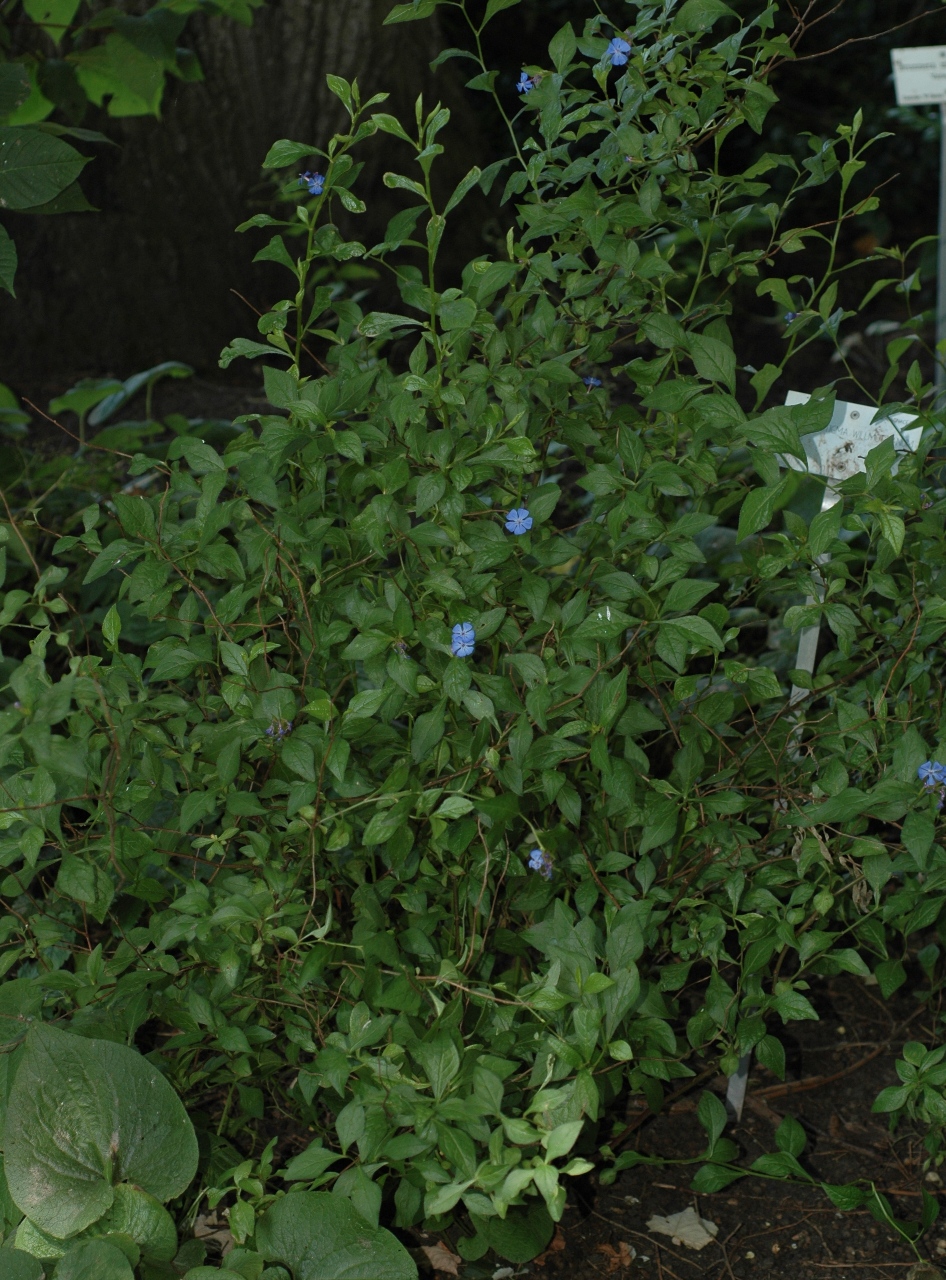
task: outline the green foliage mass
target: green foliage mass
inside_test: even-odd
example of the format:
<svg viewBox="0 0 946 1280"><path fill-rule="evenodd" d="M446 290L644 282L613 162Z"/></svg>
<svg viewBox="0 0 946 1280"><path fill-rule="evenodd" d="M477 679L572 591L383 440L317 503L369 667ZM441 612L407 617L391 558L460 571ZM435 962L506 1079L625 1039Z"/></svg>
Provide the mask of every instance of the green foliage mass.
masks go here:
<svg viewBox="0 0 946 1280"><path fill-rule="evenodd" d="M270 413L246 415L228 441L181 430L167 443L96 463L95 438L41 492L25 478L8 498L0 780L2 1078L16 1101L6 1125L7 1228L42 1257L33 1229L73 1240L112 1212L101 1160L122 1161L125 1110L139 1106L131 1081L160 1069L182 1097L200 1138L199 1176L187 1196L226 1206L236 1247L223 1273L314 1280L356 1275L311 1242L375 1231L372 1278L413 1276L413 1264L379 1224L463 1229L460 1252L527 1260L544 1248L573 1178L608 1154L607 1106L628 1089L652 1106L708 1061L728 1073L747 1052L782 1073L781 1025L817 1016L810 985L840 971L875 979L886 997L904 982L906 949L922 934L933 975L946 890L936 799L916 770L942 753L945 498L934 448L942 434L916 359L922 326L906 321L875 404L895 385L923 433L913 454L881 442L820 515L824 483L787 465L835 415L833 386L793 406L771 404L770 388L799 349L827 333L843 358L837 243L844 222L872 208L858 121L812 143L807 161L771 153L744 173L728 171L726 140L745 125L760 134L774 97L766 78L793 47L776 3L741 17L719 0L626 9L627 66L608 59L615 27L596 15L579 35L566 23L526 73L532 87L511 104L482 63L473 80L510 120L514 156L483 173L474 168L441 208L430 185L449 112L422 104L405 124L330 76L352 124L322 152L307 142L276 142L266 166L286 170L292 216L250 219L271 238L259 255L287 268L288 291L221 359L262 358ZM69 1136L96 1171L37 1211L20 1133L48 1125L44 1054L74 1057L94 1099ZM380 131L413 149L414 166L384 178L406 201L377 246L344 238L333 212L360 213L358 147ZM466 195L505 176L506 239L444 288L436 258ZM727 319L737 306L772 307L785 358L758 371L741 365ZM697 1189L711 1191L744 1173L720 1103L706 1095L699 1116L710 1137ZM173 1262L141 1260L101 1229L69 1250L109 1251L109 1275L208 1274L188 1241ZM910 307L906 254L878 250L866 295ZM353 268L391 273L403 299L399 312L366 311L350 288ZM797 1124L788 1121L757 1175L806 1178ZM827 638L814 675L794 668L797 631L821 621ZM805 192L829 186L837 195L835 224L806 225ZM276 1141L291 1131L312 1140L274 1175ZM803 244L822 255L818 276L793 274L791 257ZM163 1181L153 1159L155 1213L191 1180ZM295 176L306 161L323 173L324 190L310 198ZM391 22L424 17L436 7L424 0L394 9ZM114 386L77 391L80 421ZM162 1088L154 1128L181 1122ZM457 626L476 632L469 657L451 651ZM786 171L790 198L773 202L767 179ZM525 508L532 528L508 532L507 513ZM474 42L498 4L471 20ZM56 1276L81 1274L68 1250ZM100 1147L114 1119L115 1151Z"/></svg>

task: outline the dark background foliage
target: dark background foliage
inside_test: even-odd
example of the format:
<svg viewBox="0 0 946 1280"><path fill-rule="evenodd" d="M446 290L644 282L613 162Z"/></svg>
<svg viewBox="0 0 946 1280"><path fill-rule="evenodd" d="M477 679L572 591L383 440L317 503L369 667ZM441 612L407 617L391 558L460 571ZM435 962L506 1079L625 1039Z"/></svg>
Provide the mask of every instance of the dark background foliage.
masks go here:
<svg viewBox="0 0 946 1280"><path fill-rule="evenodd" d="M85 373L123 375L166 358L186 359L203 372L214 372L220 347L249 319L241 294L263 312L279 297L279 285L272 266L250 264L249 245L232 228L252 212L272 207L276 189L258 166L270 143L281 135L323 145L340 123L338 102L325 89L325 73L358 76L366 91L390 90L394 114L409 113L417 93L446 102L453 114L440 182L451 187L471 161L486 165L507 149L488 97L463 91L462 62L448 62L432 73L428 64L443 46L465 43L464 20L449 7L438 9L436 21L381 28L390 0L270 0L249 26L195 18L192 42L205 72L203 84L170 82L161 119L108 120L89 109L83 124L105 130L120 146L97 147L82 184L99 212L9 219L21 257L17 300L0 295L0 379L22 393L51 394ZM936 229L938 122L934 108L898 111L894 105L889 48L944 41L943 15L923 0L819 0L811 12L823 19L812 27L795 63L780 68L772 82L781 100L767 121L767 148L807 155L806 132L825 133L863 107L868 135L888 129L896 134L873 152L872 175L883 188L881 210L850 225L843 248L851 256L863 255L873 242L906 244ZM548 40L568 14L577 26L594 6L554 0L531 0L496 17L485 33L487 62L502 69L501 85L510 99L522 63L544 58ZM369 209L357 232L366 241L383 226L398 202L381 183L382 172L396 163L398 142L389 138L374 148L361 183ZM491 248L489 233L500 225L484 200L469 214L446 271ZM751 353L760 368L774 335L754 307L743 317ZM748 165L761 141L749 136L733 147L732 168ZM934 268L929 251L922 305L931 306ZM809 374L817 382L821 373L816 349Z"/></svg>

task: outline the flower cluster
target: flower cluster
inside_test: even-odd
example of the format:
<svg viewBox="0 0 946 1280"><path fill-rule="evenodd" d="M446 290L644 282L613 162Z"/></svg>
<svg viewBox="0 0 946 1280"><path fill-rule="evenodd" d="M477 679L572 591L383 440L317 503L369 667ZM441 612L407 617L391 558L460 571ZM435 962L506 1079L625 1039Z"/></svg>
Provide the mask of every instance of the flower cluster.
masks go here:
<svg viewBox="0 0 946 1280"><path fill-rule="evenodd" d="M510 510L504 526L507 531L515 535L523 535L533 527L533 520L527 507Z"/></svg>
<svg viewBox="0 0 946 1280"><path fill-rule="evenodd" d="M946 766L938 762L928 761L919 766L917 772L927 791L939 790L937 808L942 809L946 800Z"/></svg>
<svg viewBox="0 0 946 1280"><path fill-rule="evenodd" d="M630 43L621 37L613 37L609 43L604 55L604 60L609 62L614 66L619 66L627 63L631 47Z"/></svg>
<svg viewBox="0 0 946 1280"><path fill-rule="evenodd" d="M282 719L274 716L272 723L266 728L266 735L277 741L281 741L285 737L293 731L293 722Z"/></svg>
<svg viewBox="0 0 946 1280"><path fill-rule="evenodd" d="M536 848L530 851L528 863L530 869L538 872L547 880L551 880L554 871L553 862L550 854L540 848Z"/></svg>
<svg viewBox="0 0 946 1280"><path fill-rule="evenodd" d="M310 195L318 196L323 193L325 180L324 176L316 172L306 171L299 176L299 185L303 185L307 187Z"/></svg>
<svg viewBox="0 0 946 1280"><path fill-rule="evenodd" d="M455 625L452 629L452 639L451 650L454 655L461 658L469 657L474 652L475 638L475 631L473 625L467 621Z"/></svg>
<svg viewBox="0 0 946 1280"><path fill-rule="evenodd" d="M534 88L537 82L535 78L531 77L524 71L522 71L519 80L516 85L517 91L522 94L526 94Z"/></svg>

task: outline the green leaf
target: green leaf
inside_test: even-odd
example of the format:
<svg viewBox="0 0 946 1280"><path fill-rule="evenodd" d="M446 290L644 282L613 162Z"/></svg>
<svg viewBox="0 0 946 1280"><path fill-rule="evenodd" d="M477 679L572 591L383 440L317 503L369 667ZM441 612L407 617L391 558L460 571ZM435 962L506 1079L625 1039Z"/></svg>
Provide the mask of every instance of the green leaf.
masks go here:
<svg viewBox="0 0 946 1280"><path fill-rule="evenodd" d="M511 1207L507 1212L505 1219L494 1217L484 1219L474 1218L474 1224L499 1256L518 1265L532 1260L546 1248L554 1233L554 1223L544 1203L533 1199L526 1207Z"/></svg>
<svg viewBox="0 0 946 1280"><path fill-rule="evenodd" d="M5 1168L10 1192L17 1207L42 1229L61 1237L77 1233L100 1218L114 1204L116 1182L131 1182L163 1202L182 1193L192 1180L198 1163L195 1132L177 1095L158 1070L132 1049L107 1041L82 1038L44 1025L33 1028L27 1036L24 1054L11 1092L4 1134Z"/></svg>
<svg viewBox="0 0 946 1280"><path fill-rule="evenodd" d="M497 13L505 9L518 5L522 0L489 0L484 17L483 26Z"/></svg>
<svg viewBox="0 0 946 1280"><path fill-rule="evenodd" d="M110 877L95 864L80 856L67 853L62 860L56 881L57 892L88 907L97 921L103 922L114 895L114 885Z"/></svg>
<svg viewBox="0 0 946 1280"><path fill-rule="evenodd" d="M263 162L263 169L271 169L295 166L302 160L312 156L322 154L315 145L297 142L287 139L278 139L270 148Z"/></svg>
<svg viewBox="0 0 946 1280"><path fill-rule="evenodd" d="M790 1116L786 1116L775 1133L776 1144L780 1151L786 1152L796 1157L804 1150L807 1141L805 1131L799 1122Z"/></svg>
<svg viewBox="0 0 946 1280"><path fill-rule="evenodd" d="M572 25L568 21L553 37L549 45L549 54L558 72L563 73L574 58L577 48L577 44Z"/></svg>
<svg viewBox="0 0 946 1280"><path fill-rule="evenodd" d="M736 358L733 349L720 339L709 336L690 334L688 341L689 353L700 376L714 382L722 382L732 393L735 389Z"/></svg>
<svg viewBox="0 0 946 1280"><path fill-rule="evenodd" d="M29 98L31 90L31 79L25 67L21 62L0 62L0 119L7 117Z"/></svg>
<svg viewBox="0 0 946 1280"><path fill-rule="evenodd" d="M543 1144L546 1149L546 1159L549 1161L563 1157L571 1150L578 1138L584 1126L582 1119L561 1124L551 1131Z"/></svg>
<svg viewBox="0 0 946 1280"><path fill-rule="evenodd" d="M44 996L42 988L32 979L15 978L5 980L0 986L0 1046L11 1045L23 1037L42 1007Z"/></svg>
<svg viewBox="0 0 946 1280"><path fill-rule="evenodd" d="M227 369L234 359L244 357L252 359L264 356L268 357L284 355L290 357L289 353L283 352L269 345L245 338L236 338L222 351L218 361L219 367Z"/></svg>
<svg viewBox="0 0 946 1280"><path fill-rule="evenodd" d="M70 60L74 66L77 79L90 100L99 107L108 99L108 115L115 117L158 115L164 85L165 63L120 34L111 33L102 43L72 54Z"/></svg>
<svg viewBox="0 0 946 1280"><path fill-rule="evenodd" d="M178 1240L173 1218L154 1196L127 1184L121 1183L115 1186L115 1198L111 1209L87 1230L90 1236L120 1235L133 1241L140 1249L144 1261L169 1262L177 1254Z"/></svg>
<svg viewBox="0 0 946 1280"><path fill-rule="evenodd" d="M320 1139L311 1144L305 1151L291 1159L281 1175L286 1181L309 1181L318 1178L334 1163L342 1158L340 1154L323 1146Z"/></svg>
<svg viewBox="0 0 946 1280"><path fill-rule="evenodd" d="M819 512L812 520L809 535L809 550L814 557L825 553L837 538L840 530L843 503L835 502L828 510Z"/></svg>
<svg viewBox="0 0 946 1280"><path fill-rule="evenodd" d="M362 839L366 846L376 845L388 841L400 827L404 825L413 803L413 797L405 797L397 802L392 808L377 811L365 828Z"/></svg>
<svg viewBox="0 0 946 1280"><path fill-rule="evenodd" d="M392 115L385 113L374 113L371 118L380 130L413 145L413 141L396 118Z"/></svg>
<svg viewBox="0 0 946 1280"><path fill-rule="evenodd" d="M677 13L673 25L676 30L683 32L707 32L722 16L736 16L735 11L721 0L687 0Z"/></svg>
<svg viewBox="0 0 946 1280"><path fill-rule="evenodd" d="M415 763L420 763L428 757L433 748L443 737L445 726L444 713L446 704L442 702L432 710L417 717L414 723L411 739L411 754Z"/></svg>
<svg viewBox="0 0 946 1280"><path fill-rule="evenodd" d="M744 1170L727 1168L717 1164L705 1164L697 1172L691 1181L690 1188L698 1194L712 1194L723 1189L746 1174Z"/></svg>
<svg viewBox="0 0 946 1280"><path fill-rule="evenodd" d="M443 210L443 216L448 215L463 199L482 176L482 170L475 165L458 184Z"/></svg>
<svg viewBox="0 0 946 1280"><path fill-rule="evenodd" d="M764 528L770 523L777 505L785 493L785 484L755 488L746 496L741 508L736 541L741 541Z"/></svg>
<svg viewBox="0 0 946 1280"><path fill-rule="evenodd" d="M15 298L14 279L18 263L17 252L13 241L4 228L0 225L0 286L6 290Z"/></svg>
<svg viewBox="0 0 946 1280"><path fill-rule="evenodd" d="M841 1185L822 1183L821 1188L835 1206L842 1211L851 1211L864 1205L871 1198L871 1191L853 1184Z"/></svg>
<svg viewBox="0 0 946 1280"><path fill-rule="evenodd" d="M26 1252L14 1248L4 1247L0 1249L0 1274L6 1280L44 1280L45 1270L39 1259Z"/></svg>
<svg viewBox="0 0 946 1280"><path fill-rule="evenodd" d="M671 587L664 603L664 610L687 612L696 606L700 600L718 587L718 583L701 579L678 579Z"/></svg>
<svg viewBox="0 0 946 1280"><path fill-rule="evenodd" d="M725 1107L716 1096L708 1091L703 1091L697 1110L698 1119L708 1136L708 1149L712 1149L723 1132L728 1121Z"/></svg>
<svg viewBox="0 0 946 1280"><path fill-rule="evenodd" d="M259 1220L256 1230L256 1246L266 1260L288 1266L295 1280L417 1280L417 1268L407 1251L390 1231L372 1225L357 1212L346 1197L324 1192L297 1192L277 1200Z"/></svg>
<svg viewBox="0 0 946 1280"><path fill-rule="evenodd" d="M101 1239L92 1239L73 1245L56 1266L56 1280L134 1280L134 1273L127 1257L117 1246Z"/></svg>
<svg viewBox="0 0 946 1280"><path fill-rule="evenodd" d="M47 203L75 181L88 160L68 144L36 127L0 127L0 209L23 210Z"/></svg>

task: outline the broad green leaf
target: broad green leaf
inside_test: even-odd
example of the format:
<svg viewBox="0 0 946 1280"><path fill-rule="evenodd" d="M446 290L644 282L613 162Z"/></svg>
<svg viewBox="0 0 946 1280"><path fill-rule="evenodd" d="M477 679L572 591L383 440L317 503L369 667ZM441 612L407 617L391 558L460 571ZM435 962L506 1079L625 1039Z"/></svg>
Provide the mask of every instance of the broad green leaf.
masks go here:
<svg viewBox="0 0 946 1280"><path fill-rule="evenodd" d="M148 54L118 33L112 33L101 43L71 55L77 79L91 101L101 107L108 98L107 110L111 117L158 115L164 85L165 67L162 60Z"/></svg>
<svg viewBox="0 0 946 1280"><path fill-rule="evenodd" d="M176 1255L178 1244L177 1233L173 1218L154 1196L125 1183L120 1183L114 1187L115 1197L111 1209L88 1229L88 1235L96 1237L117 1234L131 1239L140 1249L144 1261L168 1262Z"/></svg>
<svg viewBox="0 0 946 1280"><path fill-rule="evenodd" d="M0 1274L6 1280L44 1280L45 1272L42 1264L39 1259L27 1253L12 1247L0 1248Z"/></svg>
<svg viewBox="0 0 946 1280"><path fill-rule="evenodd" d="M270 1207L256 1225L256 1246L266 1260L288 1266L295 1280L417 1280L417 1268L407 1251L390 1231L370 1225L344 1196L323 1192L298 1192L283 1197Z"/></svg>
<svg viewBox="0 0 946 1280"><path fill-rule="evenodd" d="M43 989L33 979L17 978L6 980L0 984L0 1047L13 1044L24 1036L33 1022L38 1016L44 1001Z"/></svg>
<svg viewBox="0 0 946 1280"><path fill-rule="evenodd" d="M72 22L82 0L23 0L23 9L34 22L41 26L54 41L58 45Z"/></svg>
<svg viewBox="0 0 946 1280"><path fill-rule="evenodd" d="M10 1192L17 1206L42 1229L60 1237L76 1234L103 1216L115 1203L115 1182L130 1182L164 1202L184 1192L196 1172L197 1146L194 1130L177 1095L158 1070L132 1049L107 1041L81 1038L45 1025L31 1030L10 1097L4 1134L5 1168Z"/></svg>
<svg viewBox="0 0 946 1280"><path fill-rule="evenodd" d="M517 1264L531 1261L546 1248L554 1232L554 1223L544 1203L537 1200L531 1200L526 1207L511 1207L507 1212L505 1219L494 1217L483 1219L474 1218L474 1223L500 1257Z"/></svg>
<svg viewBox="0 0 946 1280"><path fill-rule="evenodd" d="M0 127L0 209L22 210L45 204L73 183L87 162L86 158L60 139L33 126Z"/></svg>
<svg viewBox="0 0 946 1280"><path fill-rule="evenodd" d="M132 1267L124 1253L115 1245L103 1240L89 1240L73 1245L56 1266L56 1280L135 1280Z"/></svg>

